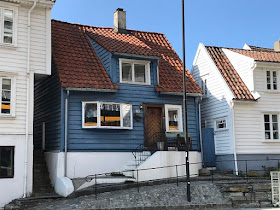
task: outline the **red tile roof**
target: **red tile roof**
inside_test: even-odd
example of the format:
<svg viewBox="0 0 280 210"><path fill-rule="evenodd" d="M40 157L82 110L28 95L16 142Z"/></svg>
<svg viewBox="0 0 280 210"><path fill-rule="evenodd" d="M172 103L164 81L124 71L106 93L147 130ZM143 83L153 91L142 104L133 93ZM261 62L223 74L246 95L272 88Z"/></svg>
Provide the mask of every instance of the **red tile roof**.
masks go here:
<svg viewBox="0 0 280 210"><path fill-rule="evenodd" d="M169 42L163 34L157 33L129 30L127 34L115 33L112 28L107 28L87 26L76 24L71 24L54 20L52 21L53 49L53 57L56 63L59 74L63 87L91 87L101 89L118 89L117 85L112 83L101 63L90 44L86 35L103 47L112 53L120 53L159 57L159 80L160 86L155 87L158 92L182 92L182 62L174 50ZM197 84L189 72L187 70L187 77L186 81L188 93L198 93L202 94L202 91Z"/></svg>
<svg viewBox="0 0 280 210"><path fill-rule="evenodd" d="M269 51L251 50L238 49L234 49L228 48L234 52L247 56L254 59L255 61L270 62L280 63L280 52L273 51Z"/></svg>
<svg viewBox="0 0 280 210"><path fill-rule="evenodd" d="M207 46L206 48L212 59L231 90L236 99L241 100L254 100L253 96L231 63L223 51L221 47L215 47Z"/></svg>
<svg viewBox="0 0 280 210"><path fill-rule="evenodd" d="M85 34L81 27L73 24L69 24L57 21L52 21L52 54L53 60L56 66L61 83L62 87L81 88L106 89L118 89L117 85L112 83L106 71L97 56Z"/></svg>
<svg viewBox="0 0 280 210"><path fill-rule="evenodd" d="M142 41L140 40L132 34L128 33L128 34L114 32L112 28L90 27L85 27L87 33L93 40L106 49L110 52L113 53L117 52L118 53L135 54L139 55L154 56L160 56L160 54Z"/></svg>
<svg viewBox="0 0 280 210"><path fill-rule="evenodd" d="M274 49L260 47L249 45L248 46L252 49L250 50L263 51L274 52Z"/></svg>

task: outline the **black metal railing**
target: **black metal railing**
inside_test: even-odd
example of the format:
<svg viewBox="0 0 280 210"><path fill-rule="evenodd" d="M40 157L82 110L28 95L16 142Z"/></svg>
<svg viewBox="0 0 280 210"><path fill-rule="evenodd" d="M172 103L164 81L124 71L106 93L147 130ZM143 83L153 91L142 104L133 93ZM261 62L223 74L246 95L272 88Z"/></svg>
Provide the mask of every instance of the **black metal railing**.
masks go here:
<svg viewBox="0 0 280 210"><path fill-rule="evenodd" d="M219 169L218 167L213 170L209 170L209 174L200 175L197 173L191 173L191 181L209 181L213 183L225 184L231 181L239 183L247 183L251 182L255 180L269 182L270 176L270 171L275 171L280 170L280 159L245 159L241 160L224 160L216 161L217 166L225 164L229 166L230 169ZM139 192L141 186L149 185L153 184L170 183L176 183L178 187L179 182L186 182L185 168L185 164L178 164L169 166L155 167L142 169L128 170L118 172L119 175L125 172L132 172L135 176L133 181L115 184L104 184L98 183L98 180L111 173L106 173L90 175L84 179L88 182L94 181L93 186L95 195L101 192L106 192L107 189L112 190L112 189L117 190L130 188L137 187ZM160 171L158 174L164 173L164 170L169 170L165 178L155 178L141 181L141 177L144 171L150 173L156 170ZM208 163L208 161L204 161L206 162L190 163L190 169L195 166L199 167L203 165L203 163ZM240 168L236 171L234 166L232 169L233 164L237 164Z"/></svg>

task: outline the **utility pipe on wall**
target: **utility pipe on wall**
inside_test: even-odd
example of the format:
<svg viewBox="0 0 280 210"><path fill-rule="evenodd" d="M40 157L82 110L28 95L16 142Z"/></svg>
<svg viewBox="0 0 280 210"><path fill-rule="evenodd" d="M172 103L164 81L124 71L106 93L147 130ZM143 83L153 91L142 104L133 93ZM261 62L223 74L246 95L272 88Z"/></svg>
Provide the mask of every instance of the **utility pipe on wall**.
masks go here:
<svg viewBox="0 0 280 210"><path fill-rule="evenodd" d="M24 161L24 183L23 188L24 186L23 193L23 197L26 197L27 195L27 181L28 175L27 177L28 158L28 146L29 128L29 103L30 97L29 99L30 79L30 38L31 20L31 13L35 7L36 7L37 3L36 1L33 1L33 5L29 11L28 12L28 29L27 27L28 32L27 39L28 39L27 52L27 69L26 73L27 79L27 86L26 105L26 125L25 142Z"/></svg>
<svg viewBox="0 0 280 210"><path fill-rule="evenodd" d="M67 92L65 100L65 143L64 141L65 146L64 151L65 149L64 160L64 176L67 177L67 152L68 136L68 108L69 94L70 94L68 89Z"/></svg>
<svg viewBox="0 0 280 210"><path fill-rule="evenodd" d="M201 120L201 100L200 98L198 102L199 116L199 125L200 139L201 154L202 161L203 167L204 165L205 164L203 160L204 160L203 148L202 135Z"/></svg>

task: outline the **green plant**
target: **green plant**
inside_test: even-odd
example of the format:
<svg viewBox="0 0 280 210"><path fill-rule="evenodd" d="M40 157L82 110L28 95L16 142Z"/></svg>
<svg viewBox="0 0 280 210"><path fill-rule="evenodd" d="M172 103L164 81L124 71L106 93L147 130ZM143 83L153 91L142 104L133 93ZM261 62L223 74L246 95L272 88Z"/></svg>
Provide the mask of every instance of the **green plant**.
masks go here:
<svg viewBox="0 0 280 210"><path fill-rule="evenodd" d="M268 177L270 177L270 171L280 171L280 168L278 163L278 168L274 167L270 167L262 166L264 172L263 176Z"/></svg>
<svg viewBox="0 0 280 210"><path fill-rule="evenodd" d="M250 177L259 177L260 175L258 173L254 172L248 172L247 176Z"/></svg>

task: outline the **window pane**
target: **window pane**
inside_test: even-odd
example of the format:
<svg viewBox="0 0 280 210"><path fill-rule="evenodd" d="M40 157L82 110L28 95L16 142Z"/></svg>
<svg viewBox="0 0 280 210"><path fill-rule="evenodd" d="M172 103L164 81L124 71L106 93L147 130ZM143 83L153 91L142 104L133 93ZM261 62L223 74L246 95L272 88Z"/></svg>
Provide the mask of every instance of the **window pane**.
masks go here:
<svg viewBox="0 0 280 210"><path fill-rule="evenodd" d="M14 11L5 9L4 12L4 33L3 42L6 43L12 43L13 27L13 12Z"/></svg>
<svg viewBox="0 0 280 210"><path fill-rule="evenodd" d="M270 71L267 71L267 77L270 77Z"/></svg>
<svg viewBox="0 0 280 210"><path fill-rule="evenodd" d="M271 139L270 136L270 132L265 132L265 139Z"/></svg>
<svg viewBox="0 0 280 210"><path fill-rule="evenodd" d="M134 65L135 77L135 82L139 82L146 83L145 72L145 65L141 64L136 64Z"/></svg>
<svg viewBox="0 0 280 210"><path fill-rule="evenodd" d="M278 131L274 131L273 134L273 139L279 139L279 135Z"/></svg>
<svg viewBox="0 0 280 210"><path fill-rule="evenodd" d="M4 36L4 41L2 42L12 44L12 37L10 36ZM5 33L5 35L6 35L6 34Z"/></svg>
<svg viewBox="0 0 280 210"><path fill-rule="evenodd" d="M2 82L2 89L7 90L11 90L11 79L3 79Z"/></svg>
<svg viewBox="0 0 280 210"><path fill-rule="evenodd" d="M132 65L129 63L122 63L122 81L128 81L132 82Z"/></svg>
<svg viewBox="0 0 280 210"><path fill-rule="evenodd" d="M97 126L97 104L95 103L89 103L85 105L85 111L84 116L85 114L84 126Z"/></svg>
<svg viewBox="0 0 280 210"><path fill-rule="evenodd" d="M0 177L13 177L13 158L14 148L12 147L0 147Z"/></svg>
<svg viewBox="0 0 280 210"><path fill-rule="evenodd" d="M178 111L176 110L168 110L169 127L169 130L179 130L178 121Z"/></svg>
<svg viewBox="0 0 280 210"><path fill-rule="evenodd" d="M270 124L269 123L265 123L265 130L268 131L270 130Z"/></svg>
<svg viewBox="0 0 280 210"><path fill-rule="evenodd" d="M264 122L269 122L269 115L264 115Z"/></svg>
<svg viewBox="0 0 280 210"><path fill-rule="evenodd" d="M123 106L122 104L122 109L123 123L123 127L131 127L131 106L126 104L124 104Z"/></svg>
<svg viewBox="0 0 280 210"><path fill-rule="evenodd" d="M101 123L101 126L120 126L120 104L107 104L105 103L100 105L101 113L100 119Z"/></svg>
<svg viewBox="0 0 280 210"><path fill-rule="evenodd" d="M2 79L2 91L1 96L2 94L1 101L1 113L4 114L9 114L11 113L10 109L11 109L10 103L11 105L11 79Z"/></svg>
<svg viewBox="0 0 280 210"><path fill-rule="evenodd" d="M276 90L277 90L277 78L276 71L273 71L273 89Z"/></svg>
<svg viewBox="0 0 280 210"><path fill-rule="evenodd" d="M217 120L216 123L216 128L219 129L226 128L226 121L224 120Z"/></svg>
<svg viewBox="0 0 280 210"><path fill-rule="evenodd" d="M272 122L278 122L277 117L277 115L272 115Z"/></svg>

